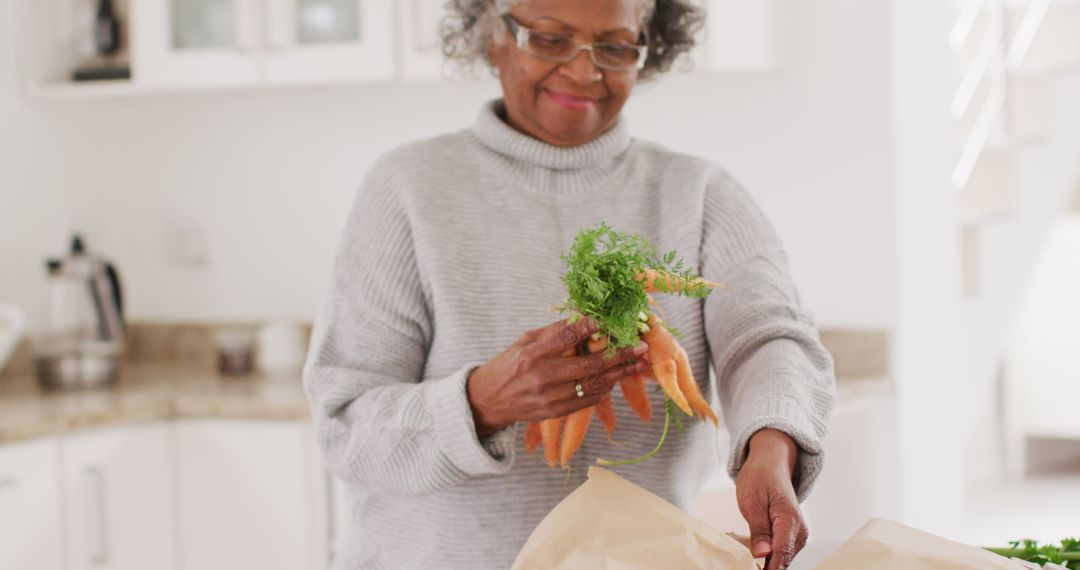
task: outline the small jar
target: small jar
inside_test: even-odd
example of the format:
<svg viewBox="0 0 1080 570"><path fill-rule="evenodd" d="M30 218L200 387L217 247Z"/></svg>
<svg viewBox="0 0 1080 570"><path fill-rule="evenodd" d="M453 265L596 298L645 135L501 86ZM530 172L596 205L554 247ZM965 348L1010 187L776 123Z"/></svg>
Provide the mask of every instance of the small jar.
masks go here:
<svg viewBox="0 0 1080 570"><path fill-rule="evenodd" d="M214 335L217 352L218 372L224 375L234 376L251 374L254 370L255 358L254 352L255 348L254 331L243 328L224 328L216 331Z"/></svg>

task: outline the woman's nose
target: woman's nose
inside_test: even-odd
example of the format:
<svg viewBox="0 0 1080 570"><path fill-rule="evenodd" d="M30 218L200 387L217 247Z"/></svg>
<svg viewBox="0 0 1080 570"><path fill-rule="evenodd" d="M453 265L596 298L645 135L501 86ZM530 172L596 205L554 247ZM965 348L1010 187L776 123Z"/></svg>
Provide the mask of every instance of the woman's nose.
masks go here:
<svg viewBox="0 0 1080 570"><path fill-rule="evenodd" d="M560 72L567 77L579 84L590 84L600 80L602 76L601 72L595 65L591 59L591 53L586 49L581 49L574 59L560 66Z"/></svg>

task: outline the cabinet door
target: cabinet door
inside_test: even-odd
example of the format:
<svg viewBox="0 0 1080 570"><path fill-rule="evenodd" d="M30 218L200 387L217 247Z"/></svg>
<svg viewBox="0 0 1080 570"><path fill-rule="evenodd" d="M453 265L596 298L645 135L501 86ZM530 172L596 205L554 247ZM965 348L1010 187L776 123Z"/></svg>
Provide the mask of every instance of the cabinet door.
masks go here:
<svg viewBox="0 0 1080 570"><path fill-rule="evenodd" d="M260 78L261 18L259 0L140 0L130 5L133 35L133 77L136 82L147 85L181 87L255 84Z"/></svg>
<svg viewBox="0 0 1080 570"><path fill-rule="evenodd" d="M445 13L444 0L402 0L396 3L399 9L398 28L398 47L400 54L400 70L399 74L402 79L413 80L438 79L443 77L444 59L441 48L441 37L439 31L440 22Z"/></svg>
<svg viewBox="0 0 1080 570"><path fill-rule="evenodd" d="M35 570L59 570L63 567L61 530L59 448L56 439L49 438L0 447L0 568Z"/></svg>
<svg viewBox="0 0 1080 570"><path fill-rule="evenodd" d="M175 569L174 518L169 430L165 424L153 423L102 428L66 437L62 440L64 481L68 534L67 556L69 569L120 570Z"/></svg>
<svg viewBox="0 0 1080 570"><path fill-rule="evenodd" d="M394 23L394 3L382 0L266 0L267 16L267 39L263 62L267 83L283 84L351 81L392 78L394 73L393 29Z"/></svg>
<svg viewBox="0 0 1080 570"><path fill-rule="evenodd" d="M899 514L898 492L899 484L896 451L899 447L896 425L895 396L887 392L846 398L841 397L830 419L828 432L823 445L826 452L825 466L804 506L814 540L843 542L858 530L872 517L898 518Z"/></svg>
<svg viewBox="0 0 1080 570"><path fill-rule="evenodd" d="M326 567L327 552L319 549L314 534L325 528L324 519L311 510L317 503L317 477L322 475L310 459L312 442L305 422L219 420L185 420L176 423L177 471L181 550L184 567L191 570L254 568L264 570Z"/></svg>

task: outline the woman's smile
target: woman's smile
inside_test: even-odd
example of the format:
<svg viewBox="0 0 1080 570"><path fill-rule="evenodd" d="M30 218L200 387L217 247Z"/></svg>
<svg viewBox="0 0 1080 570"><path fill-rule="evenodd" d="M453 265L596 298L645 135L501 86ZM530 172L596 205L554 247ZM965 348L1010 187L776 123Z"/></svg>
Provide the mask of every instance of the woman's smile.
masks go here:
<svg viewBox="0 0 1080 570"><path fill-rule="evenodd" d="M586 111L592 109L596 104L597 99L591 97L579 96L564 92L556 91L546 88L541 91L546 94L552 101L568 109L575 111Z"/></svg>

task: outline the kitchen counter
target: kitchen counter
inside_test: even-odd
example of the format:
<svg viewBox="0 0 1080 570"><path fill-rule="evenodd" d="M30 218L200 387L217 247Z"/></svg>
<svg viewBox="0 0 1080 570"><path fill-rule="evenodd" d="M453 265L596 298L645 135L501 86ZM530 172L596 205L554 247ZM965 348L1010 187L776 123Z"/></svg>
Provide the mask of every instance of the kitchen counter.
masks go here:
<svg viewBox="0 0 1080 570"><path fill-rule="evenodd" d="M0 444L125 422L208 417L234 419L303 420L310 416L299 372L271 375L261 374L239 377L224 377L204 366L169 364L135 364L126 366L120 382L109 387L61 391L41 389L31 372L0 377Z"/></svg>
<svg viewBox="0 0 1080 570"><path fill-rule="evenodd" d="M121 381L110 387L62 391L41 389L30 372L0 378L0 445L36 437L62 434L89 428L127 422L198 418L281 420L305 420L310 415L298 372L272 375L262 374L240 377L225 377L204 366L173 364L135 364L126 366ZM838 404L891 391L891 381L885 377L842 379L838 381Z"/></svg>

